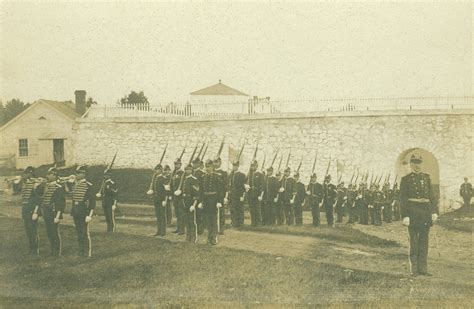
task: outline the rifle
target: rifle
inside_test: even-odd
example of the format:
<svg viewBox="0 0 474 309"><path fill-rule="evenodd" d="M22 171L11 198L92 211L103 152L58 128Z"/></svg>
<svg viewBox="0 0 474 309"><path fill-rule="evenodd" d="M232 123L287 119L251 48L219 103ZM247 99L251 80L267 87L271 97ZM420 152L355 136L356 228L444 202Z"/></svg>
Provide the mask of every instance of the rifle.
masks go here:
<svg viewBox="0 0 474 309"><path fill-rule="evenodd" d="M286 165L286 167L289 167L289 162L291 155L291 149L290 149L287 160Z"/></svg>
<svg viewBox="0 0 474 309"><path fill-rule="evenodd" d="M216 159L217 158L219 158L222 152L224 144L225 136L224 136L218 151Z"/></svg>
<svg viewBox="0 0 474 309"><path fill-rule="evenodd" d="M101 186L97 194L95 195L99 198L101 197L105 188L105 179L103 179L101 185ZM107 170L111 170L115 161L118 151L117 149L115 153L115 154L112 160L107 169Z"/></svg>
<svg viewBox="0 0 474 309"><path fill-rule="evenodd" d="M210 144L207 144L205 150L204 148L204 153L202 155L202 161L204 162L205 155L208 149L208 145Z"/></svg>
<svg viewBox="0 0 474 309"><path fill-rule="evenodd" d="M263 172L265 168L264 169L266 158L266 154L264 154L264 157L262 163L262 165L261 168Z"/></svg>
<svg viewBox="0 0 474 309"><path fill-rule="evenodd" d="M327 168L325 175L324 181L328 175L331 163L331 157L330 157Z"/></svg>
<svg viewBox="0 0 474 309"><path fill-rule="evenodd" d="M237 157L237 160L235 161L240 161L241 156L243 152L245 145L245 143L243 143L242 147Z"/></svg>
<svg viewBox="0 0 474 309"><path fill-rule="evenodd" d="M195 154L197 150L198 145L197 143L192 154L189 160L188 166L189 165L192 163L192 162L194 158ZM178 189L178 190L182 190L182 185L183 187L185 173L183 171L183 174L181 176L180 183Z"/></svg>
<svg viewBox="0 0 474 309"><path fill-rule="evenodd" d="M187 143L186 143L179 158L181 159L179 160L181 160L185 152L187 145Z"/></svg>
<svg viewBox="0 0 474 309"><path fill-rule="evenodd" d="M279 172L281 167L282 159L283 161L283 156L281 156L278 167L277 171Z"/></svg>
<svg viewBox="0 0 474 309"><path fill-rule="evenodd" d="M342 171L338 179L338 184L340 184L342 179Z"/></svg>
<svg viewBox="0 0 474 309"><path fill-rule="evenodd" d="M393 184L393 191L395 189L395 185L397 182L398 175L397 173Z"/></svg>
<svg viewBox="0 0 474 309"><path fill-rule="evenodd" d="M251 170L252 162L256 159L257 155L258 147L258 143L257 143L253 156L252 161L250 163L249 170L247 174L247 177L246 184L249 184L249 178ZM245 193L244 194L245 196Z"/></svg>
<svg viewBox="0 0 474 309"><path fill-rule="evenodd" d="M270 167L273 167L273 163L274 164L278 154L279 151L278 148L273 159Z"/></svg>
<svg viewBox="0 0 474 309"><path fill-rule="evenodd" d="M197 156L198 159L202 158L201 157L201 155L206 144L207 143L203 142L202 147L201 147L199 152Z"/></svg>
<svg viewBox="0 0 474 309"><path fill-rule="evenodd" d="M355 172L354 170L351 178L349 184L352 184L353 180L355 176Z"/></svg>
<svg viewBox="0 0 474 309"><path fill-rule="evenodd" d="M303 159L302 157L300 161L300 162L296 171L298 174L301 167Z"/></svg>
<svg viewBox="0 0 474 309"><path fill-rule="evenodd" d="M385 180L384 185L388 183L389 183L390 178L391 174L391 172L389 172L389 173Z"/></svg>
<svg viewBox="0 0 474 309"><path fill-rule="evenodd" d="M159 162L159 164L161 164L163 160L167 150L168 144L166 144L165 148ZM153 174L152 177L148 192L152 191L153 183L155 178L155 174ZM150 194L152 194L151 192Z"/></svg>
<svg viewBox="0 0 474 309"><path fill-rule="evenodd" d="M314 174L314 172L317 160L317 150L316 152L315 159L314 160L312 170L312 174Z"/></svg>

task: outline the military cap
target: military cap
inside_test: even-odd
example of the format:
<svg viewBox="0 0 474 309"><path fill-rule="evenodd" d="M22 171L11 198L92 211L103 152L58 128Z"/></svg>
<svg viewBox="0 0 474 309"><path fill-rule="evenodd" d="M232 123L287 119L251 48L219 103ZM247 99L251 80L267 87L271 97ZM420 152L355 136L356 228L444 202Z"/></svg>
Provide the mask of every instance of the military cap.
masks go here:
<svg viewBox="0 0 474 309"><path fill-rule="evenodd" d="M327 175L326 177L325 175L325 180L331 179L331 175Z"/></svg>
<svg viewBox="0 0 474 309"><path fill-rule="evenodd" d="M313 173L311 176L311 178L316 178L317 177L316 173Z"/></svg>
<svg viewBox="0 0 474 309"><path fill-rule="evenodd" d="M169 165L165 165L164 167L164 171L171 171L171 169Z"/></svg>
<svg viewBox="0 0 474 309"><path fill-rule="evenodd" d="M299 175L300 177L299 172L295 172L294 175L295 178L299 177Z"/></svg>
<svg viewBox="0 0 474 309"><path fill-rule="evenodd" d="M240 162L236 160L237 161L233 161L232 164L234 166L239 166L240 164Z"/></svg>
<svg viewBox="0 0 474 309"><path fill-rule="evenodd" d="M288 172L292 171L291 170L291 169L292 168L288 167L283 171Z"/></svg>
<svg viewBox="0 0 474 309"><path fill-rule="evenodd" d="M253 166L257 166L258 165L258 161L256 160L252 160L251 165Z"/></svg>
<svg viewBox="0 0 474 309"><path fill-rule="evenodd" d="M181 164L182 163L180 158L176 158L174 162L174 164Z"/></svg>
<svg viewBox="0 0 474 309"><path fill-rule="evenodd" d="M52 174L57 175L58 173L57 168L55 167L50 167L47 172L47 174Z"/></svg>
<svg viewBox="0 0 474 309"><path fill-rule="evenodd" d="M105 169L104 171L104 175L111 175L112 173L110 169Z"/></svg>
<svg viewBox="0 0 474 309"><path fill-rule="evenodd" d="M25 168L24 173L33 173L34 169L32 166L29 166Z"/></svg>
<svg viewBox="0 0 474 309"><path fill-rule="evenodd" d="M192 164L189 164L185 166L184 169L191 169L192 171L193 167Z"/></svg>
<svg viewBox="0 0 474 309"><path fill-rule="evenodd" d="M267 168L267 171L273 171L273 167L271 166Z"/></svg>
<svg viewBox="0 0 474 309"><path fill-rule="evenodd" d="M197 157L195 159L194 158L192 163L199 164L200 163L200 159L201 158Z"/></svg>
<svg viewBox="0 0 474 309"><path fill-rule="evenodd" d="M417 154L414 153L414 155L413 153L410 159L410 163L422 163L422 159L421 155Z"/></svg>
<svg viewBox="0 0 474 309"><path fill-rule="evenodd" d="M154 169L155 170L162 170L163 168L161 164L157 164Z"/></svg>
<svg viewBox="0 0 474 309"><path fill-rule="evenodd" d="M208 159L207 161L206 159L205 165L206 167L213 166L214 166L214 164L212 160Z"/></svg>
<svg viewBox="0 0 474 309"><path fill-rule="evenodd" d="M220 157L218 157L213 161L217 162L221 162L222 161Z"/></svg>
<svg viewBox="0 0 474 309"><path fill-rule="evenodd" d="M86 173L87 169L85 165L80 165L76 168L76 172L79 172Z"/></svg>

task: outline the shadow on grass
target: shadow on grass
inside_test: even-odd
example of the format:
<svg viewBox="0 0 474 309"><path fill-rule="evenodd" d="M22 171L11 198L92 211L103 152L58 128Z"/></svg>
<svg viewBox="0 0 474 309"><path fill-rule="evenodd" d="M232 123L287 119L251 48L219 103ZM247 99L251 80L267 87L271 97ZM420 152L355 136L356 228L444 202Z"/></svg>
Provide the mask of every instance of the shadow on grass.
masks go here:
<svg viewBox="0 0 474 309"><path fill-rule="evenodd" d="M437 224L449 230L472 233L474 224L474 219L473 221L474 213L474 207L472 204L469 208L463 207L454 211L441 215L439 219Z"/></svg>

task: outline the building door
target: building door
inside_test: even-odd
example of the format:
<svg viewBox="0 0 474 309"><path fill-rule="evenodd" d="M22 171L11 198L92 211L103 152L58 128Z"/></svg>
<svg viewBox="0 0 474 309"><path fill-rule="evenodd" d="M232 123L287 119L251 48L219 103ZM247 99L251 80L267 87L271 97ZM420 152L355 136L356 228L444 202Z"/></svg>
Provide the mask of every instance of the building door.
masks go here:
<svg viewBox="0 0 474 309"><path fill-rule="evenodd" d="M65 165L64 152L64 139L54 139L53 142L53 150L54 164L59 167L59 166L63 166Z"/></svg>

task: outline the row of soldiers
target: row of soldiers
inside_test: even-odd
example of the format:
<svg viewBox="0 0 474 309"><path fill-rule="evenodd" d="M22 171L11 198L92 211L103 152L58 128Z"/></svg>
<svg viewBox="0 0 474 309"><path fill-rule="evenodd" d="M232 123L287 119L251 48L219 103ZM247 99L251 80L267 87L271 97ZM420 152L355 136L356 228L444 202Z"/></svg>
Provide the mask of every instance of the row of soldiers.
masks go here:
<svg viewBox="0 0 474 309"><path fill-rule="evenodd" d="M196 241L198 235L203 233L205 227L209 227L208 240L210 244L217 244L217 234L224 234L225 218L225 209L230 210L231 227L240 228L244 223L244 204L247 203L249 207L251 226L268 225L301 225L303 221L303 208L305 204L311 209L314 226L320 226L320 213L321 207L326 214L328 225L334 226L334 211L337 217L337 222L342 222L344 215L348 214L349 218L348 223L355 223L381 225L383 220L389 222L400 219L399 191L395 183L392 189L387 180L381 190L375 181L368 189L366 182L362 181L358 187L352 183L346 188L343 181L336 186L331 183L331 176L327 175L322 184L318 182L316 174L311 175L310 183L306 185L302 182L298 170L291 175L291 167L286 167L282 173L278 172L274 175L272 165L264 171L258 169L258 162L254 159L247 174L240 171L240 164L237 160L232 163L232 169L229 174L221 168L222 161L219 157L214 160L207 160L205 164L197 157L182 170L181 158L175 159L173 171L168 165L157 164L154 173L148 194L153 196L157 223L157 231L154 236L166 236L166 228L171 222L172 204L177 220L177 228L175 232L186 237L190 241Z"/></svg>

